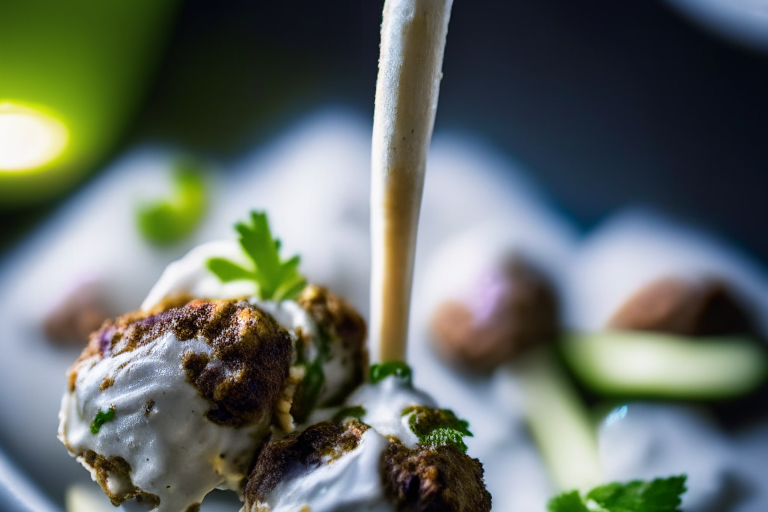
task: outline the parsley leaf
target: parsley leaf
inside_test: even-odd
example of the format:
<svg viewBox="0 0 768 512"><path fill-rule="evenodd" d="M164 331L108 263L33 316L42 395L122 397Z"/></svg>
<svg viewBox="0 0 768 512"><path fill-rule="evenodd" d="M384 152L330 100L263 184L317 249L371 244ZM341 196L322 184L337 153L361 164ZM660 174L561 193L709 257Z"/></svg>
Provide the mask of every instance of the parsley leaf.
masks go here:
<svg viewBox="0 0 768 512"><path fill-rule="evenodd" d="M139 231L148 241L158 244L167 244L175 242L192 233L197 227L205 214L207 203L207 198L202 166L190 160L179 160L174 167L172 180L174 189L171 196L142 204L138 206L136 214L136 221Z"/></svg>
<svg viewBox="0 0 768 512"><path fill-rule="evenodd" d="M583 497L576 491L560 494L549 501L547 509L551 512L588 512L596 509L602 512L680 512L681 496L686 490L685 484L686 476L682 475L661 479L655 479L649 482L639 481L634 481L626 483L612 483L594 488ZM598 505L599 509L589 506L590 503Z"/></svg>
<svg viewBox="0 0 768 512"><path fill-rule="evenodd" d="M410 386L412 382L412 370L405 362L394 361L396 362L390 362L372 365L369 369L369 378L370 382L375 384L392 375L393 375L401 379L405 379Z"/></svg>
<svg viewBox="0 0 768 512"><path fill-rule="evenodd" d="M570 492L561 494L551 499L548 504L548 510L551 512L590 512L580 496L578 491L575 490Z"/></svg>
<svg viewBox="0 0 768 512"><path fill-rule="evenodd" d="M294 256L284 261L279 257L280 241L272 237L266 214L262 212L252 211L248 221L237 223L235 227L239 235L239 241L245 253L253 264L253 269L244 268L238 264L223 258L210 258L206 263L207 268L223 282L242 280L251 280L256 282L259 298L263 300L283 300L296 298L305 286L307 281L298 273L299 256Z"/></svg>
<svg viewBox="0 0 768 512"><path fill-rule="evenodd" d="M436 409L420 406L410 406L403 410L402 416L409 416L408 421L409 426L419 440L422 445L432 448L443 446L453 446L461 451L466 453L467 447L462 438L474 436L468 429L469 425L467 421L457 418L451 410L445 409Z"/></svg>
<svg viewBox="0 0 768 512"><path fill-rule="evenodd" d="M95 418L91 424L90 429L91 433L95 435L99 433L101 426L105 423L114 419L115 413L115 407L113 406L106 410L107 411L101 410L98 411Z"/></svg>
<svg viewBox="0 0 768 512"><path fill-rule="evenodd" d="M253 277L251 272L228 260L221 258L212 258L207 261L207 267L223 282L227 282L241 280L251 280Z"/></svg>

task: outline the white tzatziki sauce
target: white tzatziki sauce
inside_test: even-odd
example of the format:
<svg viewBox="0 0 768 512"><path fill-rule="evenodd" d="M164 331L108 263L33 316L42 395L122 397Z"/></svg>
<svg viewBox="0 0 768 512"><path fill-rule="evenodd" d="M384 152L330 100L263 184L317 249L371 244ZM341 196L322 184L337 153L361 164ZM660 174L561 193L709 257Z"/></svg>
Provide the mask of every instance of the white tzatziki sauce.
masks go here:
<svg viewBox="0 0 768 512"><path fill-rule="evenodd" d="M224 283L206 267L207 260L213 257L224 258L239 264L246 268L251 268L252 264L244 253L238 242L234 240L220 240L204 243L194 248L181 258L168 265L141 305L142 311L149 311L167 299L187 295L202 299L230 299L255 296L256 286L254 282L246 280L242 280Z"/></svg>
<svg viewBox="0 0 768 512"><path fill-rule="evenodd" d="M335 459L324 463L319 467L297 472L280 482L269 495L265 503L259 503L249 512L295 512L307 510L313 512L349 512L358 511L381 512L394 512L394 505L386 499L379 471L382 454L390 442L372 428L363 433L357 446L352 450Z"/></svg>
<svg viewBox="0 0 768 512"><path fill-rule="evenodd" d="M257 447L268 428L268 417L258 425L236 428L213 423L204 416L211 406L188 381L182 362L183 354L189 351L211 354L212 348L200 338L180 342L172 332L134 350L103 359L94 356L79 365L74 391L65 392L59 417L59 437L97 481L97 472L86 464L83 455L88 449L105 458L120 457L130 465L130 480L108 473L104 484L112 494L117 495L130 491L133 486L160 498L156 512L179 512L194 504L202 502L204 496L216 487L238 490ZM97 433L92 433L91 426L99 411L105 412L114 409L114 417L103 423ZM105 387L110 378L114 383Z"/></svg>
<svg viewBox="0 0 768 512"><path fill-rule="evenodd" d="M294 301L288 300L278 302L274 301L256 299L256 285L249 281L237 281L224 283L206 267L206 261L213 257L226 258L247 268L252 264L244 254L238 242L234 240L219 240L200 245L169 265L142 304L141 310L150 311L165 300L186 295L200 299L231 299L247 297L250 303L269 314L284 328L288 330L295 344L297 327L317 341L321 335L317 323L311 315ZM322 361L322 366L325 380L318 398L318 403L322 404L337 395L348 381L351 373L355 370L352 358L340 353L345 348L336 340L329 340L332 357ZM312 360L319 356L317 342L311 345L307 359Z"/></svg>
<svg viewBox="0 0 768 512"><path fill-rule="evenodd" d="M345 402L348 406L362 406L366 412L359 418L362 422L369 425L380 434L384 436L396 436L407 448L414 448L419 440L408 425L409 415L403 416L401 411L411 406L417 406L436 407L435 402L426 394L413 388L406 380L395 376L390 376L375 384L365 384L359 387Z"/></svg>
<svg viewBox="0 0 768 512"><path fill-rule="evenodd" d="M282 481L271 491L266 501L251 507L248 512L291 512L308 510L312 512L347 512L359 511L388 512L394 510L394 505L386 498L381 475L381 461L385 450L389 444L388 436L396 436L407 448L414 448L419 440L408 425L409 415L403 416L401 411L410 406L436 407L434 401L426 394L414 389L405 379L394 376L390 376L375 384L363 384L345 401L345 406L362 406L365 411L360 421L370 426L363 434L356 448L316 468L303 468ZM321 409L314 413L305 426L330 419L337 409Z"/></svg>

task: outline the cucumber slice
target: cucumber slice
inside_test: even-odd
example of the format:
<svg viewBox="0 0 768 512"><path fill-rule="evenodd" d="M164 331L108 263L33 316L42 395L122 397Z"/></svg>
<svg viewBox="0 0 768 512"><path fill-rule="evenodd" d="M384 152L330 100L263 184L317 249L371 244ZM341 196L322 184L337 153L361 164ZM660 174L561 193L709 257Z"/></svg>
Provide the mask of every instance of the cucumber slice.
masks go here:
<svg viewBox="0 0 768 512"><path fill-rule="evenodd" d="M531 435L540 452L555 485L561 490L581 489L585 490L603 483L603 478L597 442L597 430L585 405L565 373L564 369L550 347L543 347L526 353L510 364L502 367L502 371L507 371L522 390L526 420Z"/></svg>
<svg viewBox="0 0 768 512"><path fill-rule="evenodd" d="M694 338L636 331L606 331L598 333L565 335L560 345L565 361L578 379L591 390L605 395L642 396L688 399L722 399L744 394L758 387L768 375L768 356L765 349L757 340L736 337Z"/></svg>

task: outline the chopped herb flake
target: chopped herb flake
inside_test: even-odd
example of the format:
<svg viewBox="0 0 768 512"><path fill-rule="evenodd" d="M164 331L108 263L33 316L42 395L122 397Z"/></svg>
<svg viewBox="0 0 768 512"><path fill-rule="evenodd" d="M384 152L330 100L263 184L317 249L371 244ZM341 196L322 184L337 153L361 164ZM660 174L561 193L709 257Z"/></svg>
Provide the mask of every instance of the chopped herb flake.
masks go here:
<svg viewBox="0 0 768 512"><path fill-rule="evenodd" d="M245 253L252 263L252 268L244 268L238 264L223 258L212 258L206 261L206 267L223 282L243 280L252 280L257 286L259 299L277 301L296 298L305 286L307 281L298 273L299 256L294 256L285 261L279 257L280 241L272 237L266 213L253 211L248 222L237 223L235 227L239 234L239 241Z"/></svg>
<svg viewBox="0 0 768 512"><path fill-rule="evenodd" d="M551 499L548 504L548 511L553 512L589 512L596 509L602 512L680 512L681 496L686 490L685 484L686 476L682 475L661 479L655 479L649 482L641 481L634 481L627 483L612 483L594 488L584 496L580 495L578 491L563 493ZM594 507L588 504L596 504L599 508Z"/></svg>
<svg viewBox="0 0 768 512"><path fill-rule="evenodd" d="M99 433L101 426L107 422L112 420L115 415L115 407L113 406L106 410L107 411L101 410L98 411L95 418L91 424L90 429L91 433L95 435Z"/></svg>
<svg viewBox="0 0 768 512"><path fill-rule="evenodd" d="M392 375L405 380L410 386L412 383L412 370L405 362L388 362L387 363L372 365L369 370L369 378L370 382L375 384Z"/></svg>
<svg viewBox="0 0 768 512"><path fill-rule="evenodd" d="M467 421L458 418L450 409L436 409L420 406L412 406L404 409L402 415L406 416L410 415L408 422L409 426L419 440L422 445L432 448L443 446L453 446L461 451L466 453L467 447L462 438L474 436L468 429L469 425Z"/></svg>
<svg viewBox="0 0 768 512"><path fill-rule="evenodd" d="M355 406L345 407L341 409L334 415L333 420L334 421L338 422L349 418L360 419L365 415L366 411L364 407L357 405L359 406Z"/></svg>

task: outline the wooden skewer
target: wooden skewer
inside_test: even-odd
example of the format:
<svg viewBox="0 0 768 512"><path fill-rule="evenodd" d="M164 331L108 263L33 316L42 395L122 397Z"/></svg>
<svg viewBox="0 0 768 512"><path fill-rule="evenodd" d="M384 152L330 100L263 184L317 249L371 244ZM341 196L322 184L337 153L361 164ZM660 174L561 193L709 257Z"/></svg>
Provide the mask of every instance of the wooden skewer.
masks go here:
<svg viewBox="0 0 768 512"><path fill-rule="evenodd" d="M405 361L410 302L417 229L428 149L433 131L447 30L453 0L386 0L383 13L379 67L375 101L372 153L371 217L372 239L371 326L372 359L376 362Z"/></svg>

